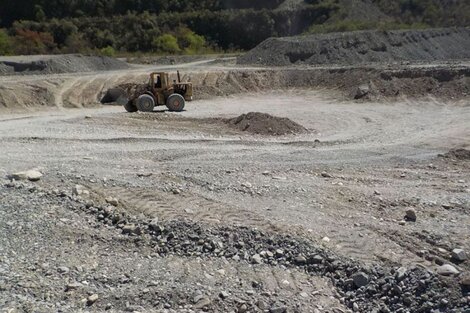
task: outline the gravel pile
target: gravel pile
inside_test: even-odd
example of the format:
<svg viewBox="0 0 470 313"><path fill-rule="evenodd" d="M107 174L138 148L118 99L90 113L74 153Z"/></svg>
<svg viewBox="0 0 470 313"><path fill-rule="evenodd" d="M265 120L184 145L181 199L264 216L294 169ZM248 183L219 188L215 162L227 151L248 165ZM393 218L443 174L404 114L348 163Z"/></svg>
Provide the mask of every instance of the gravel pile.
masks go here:
<svg viewBox="0 0 470 313"><path fill-rule="evenodd" d="M238 64L253 64L269 66L282 66L308 64L306 65L329 64L354 64L370 62L384 62L407 61L464 60L470 58L470 28L459 28L457 29L440 29L393 31L364 31L326 34L268 39L238 59Z"/></svg>
<svg viewBox="0 0 470 313"><path fill-rule="evenodd" d="M307 132L307 129L295 122L287 118L276 117L269 114L256 112L249 112L251 113L244 114L232 119L227 120L227 124L236 129L245 132L263 135L273 135L275 136L291 134L299 134Z"/></svg>
<svg viewBox="0 0 470 313"><path fill-rule="evenodd" d="M128 64L122 61L113 58L102 56L86 56L77 54L75 55L38 56L30 58L26 57L8 57L0 58L0 75L29 74L51 74L64 73L87 72L114 70L126 69L129 68Z"/></svg>
<svg viewBox="0 0 470 313"><path fill-rule="evenodd" d="M31 217L26 218L26 223L18 231L26 227L30 233L47 238L55 234L47 229L41 229L43 222L37 223L46 216L39 215L38 206L51 208L63 214L76 214L95 219L96 223L93 229L115 229L131 240L126 244L134 242L136 246L151 245L156 257L177 256L190 259L197 258L209 259L218 258L260 266L284 267L304 271L312 275L328 278L336 288L340 301L355 312L468 312L468 303L464 295L468 296L468 288L460 282L458 270L451 265L445 265L452 270L441 277L418 266L408 268L366 267L352 260L341 257L327 249L295 236L266 232L246 227L224 226L214 226L182 220L167 221L147 220L143 216L137 217L128 215L125 209L112 199L88 201L82 200L75 188L68 190L45 190L30 183L6 183L0 190L0 194L5 200L4 215L14 211L14 206L17 201L25 210L29 207L25 195L29 198L32 205ZM15 288L16 292L21 293L23 289L35 283L7 275L1 283L4 288ZM182 304L183 299L160 293L161 300L169 308ZM87 279L97 280L97 285L105 288L114 280L97 274ZM72 280L64 282L65 292L82 288L83 282ZM192 308L202 308L213 305L211 300L200 295ZM98 291L90 291L86 297L86 305L91 306L99 299ZM60 275L69 277L72 270L65 266L58 266L56 272ZM2 270L12 270L7 267L18 262L10 263L9 255L5 254L1 259L6 263ZM47 263L35 265L36 271L51 271ZM6 230L21 221L4 220ZM221 299L238 291L234 289L220 292ZM4 242L7 252L16 241L11 238ZM228 301L223 304L225 308L238 306L241 304ZM72 216L58 219L58 223L69 223ZM288 303L279 307L281 312L287 312L287 307L294 304ZM263 286L253 285L254 292L262 293ZM271 312L275 306L276 298L274 294L270 301ZM121 240L112 243L113 249L119 250ZM48 289L48 293L58 292L50 289L59 282L57 278ZM73 235L67 240L76 240L79 245L81 240ZM108 241L103 233L96 239ZM85 227L82 234L88 234L92 230ZM128 277L124 276L118 282L123 284ZM247 311L254 308L244 302ZM49 294L49 299L57 296ZM49 215L54 211L48 209Z"/></svg>

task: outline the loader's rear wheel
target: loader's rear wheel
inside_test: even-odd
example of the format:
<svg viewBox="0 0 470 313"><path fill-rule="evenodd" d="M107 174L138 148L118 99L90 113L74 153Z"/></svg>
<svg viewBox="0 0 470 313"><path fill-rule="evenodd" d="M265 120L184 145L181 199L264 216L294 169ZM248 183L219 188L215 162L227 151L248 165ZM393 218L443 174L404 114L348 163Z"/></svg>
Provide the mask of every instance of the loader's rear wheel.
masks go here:
<svg viewBox="0 0 470 313"><path fill-rule="evenodd" d="M139 111L146 112L152 112L154 109L155 105L155 101L153 97L147 94L146 94L139 96L137 100L137 107Z"/></svg>
<svg viewBox="0 0 470 313"><path fill-rule="evenodd" d="M167 108L171 111L179 112L183 111L183 110L185 106L185 99L179 94L173 94L169 96L166 102L166 104Z"/></svg>
<svg viewBox="0 0 470 313"><path fill-rule="evenodd" d="M131 101L128 101L124 106L124 107L126 111L131 113L139 111L138 110L138 109L136 105L133 105L135 104Z"/></svg>

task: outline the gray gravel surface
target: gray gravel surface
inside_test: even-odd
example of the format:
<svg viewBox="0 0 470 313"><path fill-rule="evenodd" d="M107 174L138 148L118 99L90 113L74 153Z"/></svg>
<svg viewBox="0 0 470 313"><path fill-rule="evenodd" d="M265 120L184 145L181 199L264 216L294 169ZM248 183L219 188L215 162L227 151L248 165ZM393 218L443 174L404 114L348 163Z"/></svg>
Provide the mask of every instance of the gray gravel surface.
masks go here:
<svg viewBox="0 0 470 313"><path fill-rule="evenodd" d="M332 64L353 64L373 62L427 61L444 60L465 60L470 58L470 28L462 28L452 29L408 30L398 31L366 31L348 32L267 39L249 52L238 58L238 64L254 64L268 66L305 65Z"/></svg>
<svg viewBox="0 0 470 313"><path fill-rule="evenodd" d="M0 186L1 283L0 306L9 310L41 312L60 311L145 311L280 312L390 312L464 312L469 305L467 277L470 269L468 261L456 261L451 252L456 249L469 250L469 161L464 157L469 147L468 105L421 102L370 103L338 102L320 91L293 90L288 92L256 94L194 102L181 114L163 112L127 114L120 108L73 110L2 116L0 123L0 173L4 178ZM204 123L207 118L231 118L253 110L288 118L311 130L306 134L275 137L249 134L223 126ZM7 175L34 168L43 174L39 181L9 181ZM456 269L453 273L439 275L439 267L447 264ZM416 221L405 220L405 214L414 209ZM459 153L448 151L457 146Z"/></svg>
<svg viewBox="0 0 470 313"><path fill-rule="evenodd" d="M48 74L69 73L88 72L129 69L129 65L126 63L117 59L104 56L89 56L77 54L71 54L69 55L55 55L33 56L26 56L0 57L0 75L36 74Z"/></svg>

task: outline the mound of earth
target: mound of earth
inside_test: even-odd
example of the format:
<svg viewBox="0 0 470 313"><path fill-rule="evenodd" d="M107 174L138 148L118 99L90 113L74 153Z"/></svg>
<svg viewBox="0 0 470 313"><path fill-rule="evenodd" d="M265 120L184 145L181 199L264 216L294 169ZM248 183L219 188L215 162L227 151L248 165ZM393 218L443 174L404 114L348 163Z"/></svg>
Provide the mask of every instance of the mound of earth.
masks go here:
<svg viewBox="0 0 470 313"><path fill-rule="evenodd" d="M316 65L321 64L354 64L372 62L415 61L456 60L470 59L470 28L441 29L388 31L363 31L314 35L268 39L238 59L238 64L254 64L270 66L286 66L296 64Z"/></svg>
<svg viewBox="0 0 470 313"><path fill-rule="evenodd" d="M287 118L276 117L269 114L256 112L249 112L251 113L241 115L235 118L226 121L230 126L238 130L255 134L266 135L272 135L277 136L291 134L299 134L307 132L307 129L301 125Z"/></svg>
<svg viewBox="0 0 470 313"><path fill-rule="evenodd" d="M130 66L125 62L113 58L102 56L86 56L78 54L72 55L33 56L0 57L0 75L31 74L50 74L65 73L88 72L126 69Z"/></svg>
<svg viewBox="0 0 470 313"><path fill-rule="evenodd" d="M458 160L470 160L470 150L469 150L461 148L457 149L452 149L448 152L440 156L446 158Z"/></svg>

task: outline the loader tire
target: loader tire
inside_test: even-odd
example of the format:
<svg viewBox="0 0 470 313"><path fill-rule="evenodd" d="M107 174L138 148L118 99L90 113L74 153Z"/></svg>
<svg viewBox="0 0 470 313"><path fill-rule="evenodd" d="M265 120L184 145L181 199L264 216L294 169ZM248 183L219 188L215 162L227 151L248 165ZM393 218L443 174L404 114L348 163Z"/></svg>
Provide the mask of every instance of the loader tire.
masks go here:
<svg viewBox="0 0 470 313"><path fill-rule="evenodd" d="M178 112L184 111L183 110L185 106L185 101L184 97L179 94L176 94L176 93L169 96L166 102L166 104L167 108L171 111Z"/></svg>
<svg viewBox="0 0 470 313"><path fill-rule="evenodd" d="M155 105L155 101L153 97L147 94L146 94L139 96L137 100L137 107L139 111L146 112L152 112L154 109Z"/></svg>
<svg viewBox="0 0 470 313"><path fill-rule="evenodd" d="M125 110L128 112L133 113L138 111L138 109L134 104L132 101L128 101L124 106Z"/></svg>

